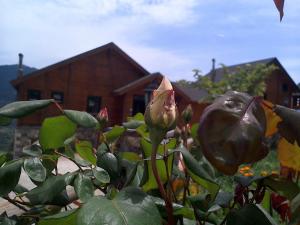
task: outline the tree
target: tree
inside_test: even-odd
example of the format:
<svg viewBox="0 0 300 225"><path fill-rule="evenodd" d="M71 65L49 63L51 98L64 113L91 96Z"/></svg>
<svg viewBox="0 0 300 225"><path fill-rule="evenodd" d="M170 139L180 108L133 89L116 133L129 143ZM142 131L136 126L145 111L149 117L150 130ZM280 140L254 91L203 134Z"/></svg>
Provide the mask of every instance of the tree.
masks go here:
<svg viewBox="0 0 300 225"><path fill-rule="evenodd" d="M240 67L233 71L230 71L223 63L222 65L223 73L221 81L216 82L214 78L213 70L209 75L205 76L201 75L198 69L194 76L196 80L194 81L181 80L177 81L178 84L187 87L192 87L202 89L207 91L208 95L203 100L207 101L212 99L217 96L225 93L230 90L244 92L254 96L263 96L266 86L265 82L268 77L277 67L273 65L258 64L254 66L250 64L246 64L246 66Z"/></svg>
<svg viewBox="0 0 300 225"><path fill-rule="evenodd" d="M264 64L260 64L253 66L248 64L244 67L238 67L235 71L231 72L228 69L225 65L222 65L223 69L223 75L221 80L217 82L214 81L214 71L212 71L210 76L197 76L194 86L198 87L207 91L208 95L211 97L223 94L230 90L235 91L244 92L254 96L263 96L264 92L265 92L266 86L265 82L268 77L277 67L273 65L268 66Z"/></svg>

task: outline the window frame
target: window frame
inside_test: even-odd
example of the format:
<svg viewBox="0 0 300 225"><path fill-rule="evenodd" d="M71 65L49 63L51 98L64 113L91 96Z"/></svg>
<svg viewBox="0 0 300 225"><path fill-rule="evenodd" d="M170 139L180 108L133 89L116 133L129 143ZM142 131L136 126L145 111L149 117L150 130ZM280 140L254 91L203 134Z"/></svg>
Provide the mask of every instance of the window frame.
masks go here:
<svg viewBox="0 0 300 225"><path fill-rule="evenodd" d="M96 114L100 111L102 102L102 100L101 96L88 95L87 97L86 108L86 112L90 113L91 114ZM96 103L96 105L97 105L97 100L98 102L98 106L94 106L89 106L90 100L95 101ZM91 110L92 107L96 108Z"/></svg>
<svg viewBox="0 0 300 225"><path fill-rule="evenodd" d="M51 94L51 98L55 100L57 102L61 104L65 103L64 102L64 92L60 91L52 91ZM58 95L56 94L61 95L61 100L57 100L54 96L54 95Z"/></svg>
<svg viewBox="0 0 300 225"><path fill-rule="evenodd" d="M28 89L27 92L27 100L31 101L36 100L41 100L41 96L42 94L40 90L36 89ZM31 97L36 94L37 94L38 94L38 97L37 98Z"/></svg>

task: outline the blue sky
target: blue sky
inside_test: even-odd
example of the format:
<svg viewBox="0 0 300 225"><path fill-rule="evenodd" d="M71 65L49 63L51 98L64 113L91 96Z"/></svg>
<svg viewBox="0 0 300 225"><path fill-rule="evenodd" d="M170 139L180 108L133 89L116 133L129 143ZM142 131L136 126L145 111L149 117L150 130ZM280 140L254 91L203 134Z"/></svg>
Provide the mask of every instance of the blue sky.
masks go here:
<svg viewBox="0 0 300 225"><path fill-rule="evenodd" d="M0 0L0 64L13 64L17 62L17 55L20 51L25 55L24 64L40 68L113 41L149 71L154 72L159 71L168 76L170 80L186 79L193 80L192 69L199 68L204 74L211 69L211 58L216 58L217 62L229 65L271 57L277 57L295 81L300 83L300 6L299 1L291 0L285 0L285 16L280 24L278 13L272 0L150 0L26 0Z"/></svg>

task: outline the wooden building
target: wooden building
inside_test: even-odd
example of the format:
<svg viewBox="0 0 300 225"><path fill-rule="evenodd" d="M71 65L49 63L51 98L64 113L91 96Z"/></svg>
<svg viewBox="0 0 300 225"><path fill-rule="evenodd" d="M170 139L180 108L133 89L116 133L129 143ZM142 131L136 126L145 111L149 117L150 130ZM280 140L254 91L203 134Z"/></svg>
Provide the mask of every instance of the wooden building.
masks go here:
<svg viewBox="0 0 300 225"><path fill-rule="evenodd" d="M59 102L64 109L70 109L86 111L92 114L97 114L102 107L107 107L109 113L110 125L116 124L120 124L125 121L128 116L131 116L139 112L143 113L153 90L157 88L162 79L163 75L159 73L150 73L116 45L113 42L105 45L62 61L31 73L31 74L24 76L19 72L18 78L11 82L17 91L17 96L18 100L46 99L52 98ZM269 77L266 81L266 86L265 99L277 104L288 106L288 107L300 109L300 104L299 89L276 57L256 61L227 67L228 72L233 73L236 69L249 64L251 65L264 64L269 65L273 64L278 67ZM205 91L192 88L182 87L173 82L175 93L176 102L180 112L190 103L194 111L193 122L199 121L201 113L206 106L205 104L199 104L198 101L206 95ZM17 121L19 126L25 125L39 125L44 118L60 114L55 107L51 107ZM206 75L211 77L213 72L215 82L221 81L224 71L221 67L213 70ZM167 78L172 80L172 76Z"/></svg>
<svg viewBox="0 0 300 225"><path fill-rule="evenodd" d="M19 53L19 70L18 77L11 82L14 87L17 91L17 100L54 99L65 109L70 109L82 111L86 111L92 114L97 114L102 107L107 107L109 115L110 125L118 124L122 124L127 118L139 112L143 113L153 90L157 88L163 78L162 74L149 72L113 43L110 43L100 47L54 64L33 72L25 77L22 73L22 61L23 55ZM248 63L254 65L259 63L268 64L275 64L278 68L269 78L266 82L267 86L265 98L277 104L285 105L294 108L300 109L300 100L299 89L284 68L276 58L272 58ZM61 114L53 105L45 109L24 118L18 120L17 126L15 132L14 149L17 156L23 147L31 144L37 139L40 125L44 118ZM180 112L189 104L191 104L194 112L192 123L198 122L203 111L207 104L199 104L199 100L207 95L206 91L193 88L182 87L173 82L175 93L175 100ZM94 132L88 129L84 129L78 132L78 138L87 139L93 139ZM221 81L223 74L223 70L219 68L211 71L207 76L211 76L213 71L216 82ZM234 65L226 68L233 73L237 68L247 64ZM173 77L168 77L171 81Z"/></svg>
<svg viewBox="0 0 300 225"><path fill-rule="evenodd" d="M226 67L227 73L233 74L240 68L244 68L248 65L255 66L259 64L270 65L274 65L278 68L271 73L268 77L266 81L266 89L264 95L264 99L276 104L283 105L292 108L296 109L300 109L300 97L299 92L300 92L299 88L279 61L276 57L269 58L250 62L230 66ZM224 69L220 68L214 69L214 64L215 62L213 58L213 69L206 76L210 77L214 76L214 81L219 82L222 78L224 74Z"/></svg>
<svg viewBox="0 0 300 225"><path fill-rule="evenodd" d="M20 73L17 79L11 82L17 91L17 100L51 99L52 98L59 102L64 109L70 109L86 111L92 114L97 114L102 107L107 107L110 120L110 125L117 124L121 124L128 117L140 112L144 112L147 101L149 101L152 90L157 88L163 76L159 73L150 73L112 42L103 46L70 58L36 71L28 75L24 76ZM186 89L174 84L175 96L180 111L185 108L187 104L192 104L197 112L202 111L204 106L197 103L198 98L203 93L198 90L194 90ZM43 119L47 117L59 114L55 107L50 107L18 121L18 126L35 126L40 125ZM194 122L199 120L200 115L196 112ZM172 77L167 78L172 79Z"/></svg>

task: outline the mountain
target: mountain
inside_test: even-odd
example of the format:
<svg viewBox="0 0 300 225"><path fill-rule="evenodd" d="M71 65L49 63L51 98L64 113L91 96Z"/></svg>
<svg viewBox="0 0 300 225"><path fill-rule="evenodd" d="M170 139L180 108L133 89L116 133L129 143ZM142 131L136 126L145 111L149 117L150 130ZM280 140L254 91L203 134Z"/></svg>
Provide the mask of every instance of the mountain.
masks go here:
<svg viewBox="0 0 300 225"><path fill-rule="evenodd" d="M0 107L16 99L16 92L10 83L11 80L16 79L17 76L18 66L17 64L13 65L1 65L0 68ZM24 75L28 74L38 69L31 67L24 65L23 64L23 69Z"/></svg>

